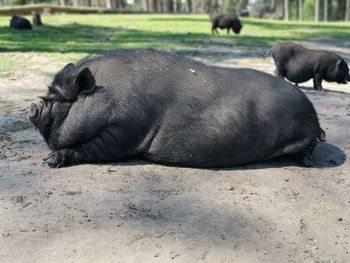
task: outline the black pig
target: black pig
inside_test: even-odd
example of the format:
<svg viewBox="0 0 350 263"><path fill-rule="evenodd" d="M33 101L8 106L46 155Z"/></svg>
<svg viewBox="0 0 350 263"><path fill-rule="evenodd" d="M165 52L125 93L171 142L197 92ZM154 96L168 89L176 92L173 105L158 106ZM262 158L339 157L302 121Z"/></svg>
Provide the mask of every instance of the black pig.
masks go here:
<svg viewBox="0 0 350 263"><path fill-rule="evenodd" d="M320 127L314 107L305 95L291 84L262 72L250 69L232 69L209 66L174 54L151 50L122 50L95 57L86 58L75 64L68 64L64 69L57 73L47 93L39 104L33 104L30 119L38 129L53 152L49 155L47 160L50 167L60 167L79 163L116 161L137 156L156 162L181 166L202 167L218 167L233 166L268 160L281 155L292 155L298 161L305 165L309 165L312 151L319 139L324 139L324 133Z"/></svg>
<svg viewBox="0 0 350 263"><path fill-rule="evenodd" d="M271 48L271 53L276 65L276 75L283 78L286 78L297 85L300 83L305 82L313 78L314 85L314 89L321 91L322 89L322 80L323 80L345 84L350 80L348 64L339 56L330 52L322 51L310 50L298 45L291 43L277 43Z"/></svg>
<svg viewBox="0 0 350 263"><path fill-rule="evenodd" d="M32 28L32 26L30 22L25 18L17 16L12 16L11 20L10 21L10 28L19 29L27 29L31 30Z"/></svg>
<svg viewBox="0 0 350 263"><path fill-rule="evenodd" d="M230 15L218 14L220 15L215 15L211 17L212 30L212 34L216 33L219 34L219 32L217 29L217 28L224 29L226 28L227 29L227 33L228 35L231 28L235 34L239 34L243 26L242 25L239 19L236 15Z"/></svg>

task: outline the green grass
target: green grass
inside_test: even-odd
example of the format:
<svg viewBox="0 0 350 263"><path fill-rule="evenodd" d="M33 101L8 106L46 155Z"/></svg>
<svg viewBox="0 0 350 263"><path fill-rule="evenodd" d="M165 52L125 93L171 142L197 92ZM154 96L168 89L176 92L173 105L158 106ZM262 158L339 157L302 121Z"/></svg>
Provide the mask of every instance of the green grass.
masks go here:
<svg viewBox="0 0 350 263"><path fill-rule="evenodd" d="M270 45L275 41L284 40L294 41L310 38L328 38L345 39L350 37L350 25L343 23L316 24L308 22L304 23L247 19L242 19L244 27L240 36L227 36L223 30L220 37L213 37L210 33L210 24L207 16L173 15L56 15L56 16L43 16L44 23L48 26L31 31L19 31L7 29L9 17L0 17L0 50L5 51L29 51L52 52L78 52L95 53L117 48L138 48L142 47L153 48L169 48L181 46L186 47L196 47L200 45L207 46L213 44L215 39L215 44L228 45L233 44L245 46L246 44L254 46L263 44ZM217 41L223 38L227 41Z"/></svg>
<svg viewBox="0 0 350 263"><path fill-rule="evenodd" d="M210 24L208 16L202 15L55 15L51 16L43 16L44 27L29 31L20 31L8 29L9 17L0 17L0 51L5 53L0 54L0 76L16 68L31 67L24 61L19 61L10 58L17 52L35 52L50 57L57 62L64 62L73 61L87 54L92 54L120 48L152 48L163 49L185 55L206 56L206 52L201 52L200 47L222 46L234 49L239 48L248 57L251 52L265 52L275 41L297 41L313 39L321 39L328 41L344 42L350 38L350 25L345 23L325 23L271 21L267 20L247 19L242 19L244 26L240 35L226 35L226 31L222 31L220 36L212 36L210 30ZM225 52L217 55L225 56Z"/></svg>

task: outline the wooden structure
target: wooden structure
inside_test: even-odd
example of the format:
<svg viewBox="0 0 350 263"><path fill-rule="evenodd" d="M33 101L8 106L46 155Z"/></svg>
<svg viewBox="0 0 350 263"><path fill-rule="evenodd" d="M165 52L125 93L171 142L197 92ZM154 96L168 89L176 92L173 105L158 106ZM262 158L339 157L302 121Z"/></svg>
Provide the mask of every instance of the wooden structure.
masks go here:
<svg viewBox="0 0 350 263"><path fill-rule="evenodd" d="M98 7L85 7L67 6L63 6L48 4L32 4L34 5L14 6L8 7L4 7L0 8L0 15L29 15L33 13L40 13L38 14L47 13L71 13L84 14L107 13L146 13L144 12L139 12L122 10L102 8Z"/></svg>

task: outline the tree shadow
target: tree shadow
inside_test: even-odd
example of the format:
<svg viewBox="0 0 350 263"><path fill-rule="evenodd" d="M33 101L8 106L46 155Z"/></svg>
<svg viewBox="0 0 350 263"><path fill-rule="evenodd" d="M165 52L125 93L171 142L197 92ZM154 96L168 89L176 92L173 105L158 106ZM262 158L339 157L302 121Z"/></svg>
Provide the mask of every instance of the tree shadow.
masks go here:
<svg viewBox="0 0 350 263"><path fill-rule="evenodd" d="M151 168L142 170L142 175L133 179L133 184L127 179L125 185L126 190L123 195L126 201L121 205L115 202L114 214L123 216L122 217L127 226L147 234L150 238L160 233L165 236L170 233L176 232L177 237L186 242L202 244L201 240L209 241L212 247L237 247L241 242L260 249L269 247L268 243L260 241L264 232L274 232L269 228L276 224L273 216L265 214L261 216L261 211L250 211L248 216L242 209L250 200L237 198L250 198L245 196L233 195L231 199L234 205L227 205L228 196L222 195L225 190L220 183L220 174L223 178L224 185L234 185L233 189L240 187L239 180L232 179L240 173L234 173L223 175L222 173L216 174L217 171L247 170L247 174L254 174L254 169L274 168L285 167L285 163L292 167L291 161L277 159L271 162L243 166L233 169L206 169L202 174L201 170L184 168L179 170L171 168ZM317 159L315 168L326 168L334 167L345 161L345 154L338 148L327 143L323 143L315 148L314 158ZM148 162L140 161L132 161L125 165L144 165ZM132 245L139 240L140 236L136 236L128 243ZM106 207L114 201L105 199L106 205L101 206ZM96 217L100 211L96 211L91 217ZM203 190L198 192L197 187ZM118 184L115 188L122 187ZM197 178L199 174L202 179ZM205 193L203 189L208 189ZM262 178L266 175L261 174ZM110 187L113 188L113 182ZM336 163L331 160L335 159ZM116 164L116 168L120 165Z"/></svg>
<svg viewBox="0 0 350 263"><path fill-rule="evenodd" d="M307 24L303 23L295 22L284 22L276 21L278 22L271 20L272 21L262 20L257 20L247 19L249 20L244 20L244 23L248 25L252 25L266 28L276 30L297 30L314 29L330 31L348 31L350 28L350 26L346 25L333 25L335 24L313 23L311 22ZM350 34L350 33L346 32L346 35Z"/></svg>
<svg viewBox="0 0 350 263"><path fill-rule="evenodd" d="M312 87L308 86L298 86L301 90L310 91L314 91L312 92L322 94L323 92L328 93L334 93L346 95L350 95L350 93L348 92L334 90L326 89L324 88L321 92L316 90Z"/></svg>
<svg viewBox="0 0 350 263"><path fill-rule="evenodd" d="M345 162L347 158L346 154L342 150L335 146L325 142L321 143L319 143L315 148L313 154L313 167L318 168L331 168L340 166L345 163Z"/></svg>
<svg viewBox="0 0 350 263"><path fill-rule="evenodd" d="M312 156L312 168L332 168L340 166L345 163L347 157L344 151L333 145L329 144L325 142L322 142L317 145L314 150ZM301 167L300 165L293 161L291 157L287 156L282 156L274 159L263 162L259 162L245 165L236 167L223 168L213 169L214 170L228 170L232 171L239 170L256 170L272 168L295 167Z"/></svg>
<svg viewBox="0 0 350 263"><path fill-rule="evenodd" d="M163 163L157 163L153 162L141 157L139 158L131 158L115 163L110 163L111 167L111 170L116 170L118 166L142 166L146 164L155 164L164 166L169 167L174 167L187 169L188 168L201 170L203 169L207 170L220 171L229 171L252 170L256 170L272 168L295 167L299 167L301 166L294 162L290 156L281 156L268 161L260 162L253 163L244 165L232 167L209 168L203 168L183 166L179 166ZM344 151L335 146L325 142L323 142L318 144L315 148L313 152L312 168L332 168L340 166L346 161L347 157Z"/></svg>
<svg viewBox="0 0 350 263"><path fill-rule="evenodd" d="M168 13L167 17L162 17L150 18L149 21L156 21L163 22L161 21L176 22L182 22L186 21L191 22L210 22L210 19L209 14L207 18L189 17L179 17L178 15L174 15L174 17L168 17L172 15L169 15Z"/></svg>

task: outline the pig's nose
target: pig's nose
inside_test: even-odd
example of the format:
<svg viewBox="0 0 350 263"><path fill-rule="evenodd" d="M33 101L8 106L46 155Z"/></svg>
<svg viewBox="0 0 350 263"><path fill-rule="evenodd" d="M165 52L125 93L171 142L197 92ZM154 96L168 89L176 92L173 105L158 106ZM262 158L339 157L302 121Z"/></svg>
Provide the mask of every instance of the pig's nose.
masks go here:
<svg viewBox="0 0 350 263"><path fill-rule="evenodd" d="M37 116L38 112L38 108L36 104L34 103L32 103L31 106L31 111L30 118L35 118Z"/></svg>

